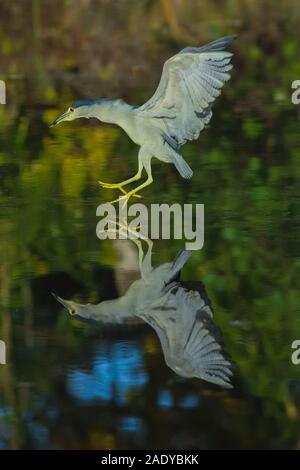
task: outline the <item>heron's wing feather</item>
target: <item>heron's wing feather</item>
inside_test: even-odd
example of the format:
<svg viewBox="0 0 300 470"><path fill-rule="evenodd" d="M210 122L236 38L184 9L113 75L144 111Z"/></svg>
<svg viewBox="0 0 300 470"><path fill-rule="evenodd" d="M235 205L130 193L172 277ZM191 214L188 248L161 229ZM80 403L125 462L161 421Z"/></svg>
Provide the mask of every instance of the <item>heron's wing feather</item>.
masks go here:
<svg viewBox="0 0 300 470"><path fill-rule="evenodd" d="M177 374L187 377L197 377L226 388L233 388L229 381L232 374L231 363L227 358L222 344L220 331L213 322L213 314L210 304L207 300L207 296L201 294L203 287L196 290L186 289L179 284L167 294L160 298L139 316L154 328L160 340L166 362Z"/></svg>
<svg viewBox="0 0 300 470"><path fill-rule="evenodd" d="M209 300L206 294L200 294L204 287L201 284L201 289L194 291L182 288L182 293L178 292L181 298L180 300L177 293L177 304L181 304L183 309L185 310L184 315L193 318L193 323L189 322L189 328L186 328L184 333L181 338L182 351L182 355L193 370L195 376L226 388L232 388L230 381L230 377L232 376L231 363L226 356L222 343L222 335L220 330L215 324L213 320L213 314Z"/></svg>
<svg viewBox="0 0 300 470"><path fill-rule="evenodd" d="M218 39L199 47L188 47L184 48L181 52L193 52L195 53L204 52L221 51L225 49L231 44L233 40L237 38L237 35L230 35Z"/></svg>
<svg viewBox="0 0 300 470"><path fill-rule="evenodd" d="M229 72L232 68L231 62L232 53L223 50L235 38L232 36L218 40L199 48L186 48L165 62L159 86L153 96L141 107L137 111L146 115L154 120L156 126L160 126L163 131L178 147L187 141L198 138L200 132L210 120L212 115L211 106L216 97L220 95L222 86L230 77Z"/></svg>
<svg viewBox="0 0 300 470"><path fill-rule="evenodd" d="M231 368L232 366L231 362L227 359L221 343L218 337L219 331L213 322L210 316L207 316L204 312L198 313L198 317L194 323L186 342L184 345L184 349L186 360L193 366L196 376L215 384L220 385L226 388L233 388L229 381L232 374Z"/></svg>

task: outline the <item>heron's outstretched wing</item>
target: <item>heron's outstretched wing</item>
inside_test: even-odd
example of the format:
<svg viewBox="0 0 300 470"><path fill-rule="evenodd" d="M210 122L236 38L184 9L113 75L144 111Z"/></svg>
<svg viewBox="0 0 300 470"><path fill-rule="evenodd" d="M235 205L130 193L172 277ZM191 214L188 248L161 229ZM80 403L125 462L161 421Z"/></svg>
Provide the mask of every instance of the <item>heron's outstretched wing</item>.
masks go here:
<svg viewBox="0 0 300 470"><path fill-rule="evenodd" d="M203 285L199 283L199 289L194 282L193 290L182 287L181 282L177 284L169 293L159 299L148 309L138 315L154 328L160 340L166 362L177 374L186 377L197 377L226 388L232 388L230 381L232 374L231 369L232 365L226 354L222 345L222 339L220 331L213 322L213 313Z"/></svg>
<svg viewBox="0 0 300 470"><path fill-rule="evenodd" d="M232 68L230 61L233 54L224 50L233 40L236 36L227 36L199 48L187 47L165 62L159 86L153 96L143 105L136 110L148 117L152 118L155 125L160 126L165 135L178 146L183 145L186 141L198 138L201 131L212 117L211 104L221 92L221 88L230 77L229 72Z"/></svg>
<svg viewBox="0 0 300 470"><path fill-rule="evenodd" d="M217 328L212 319L205 310L199 310L191 329L185 337L186 341L183 346L186 358L193 366L195 371L195 376L203 379L209 382L228 388L232 388L230 381L232 374L231 370L232 366L231 362L227 358L222 343L220 330Z"/></svg>

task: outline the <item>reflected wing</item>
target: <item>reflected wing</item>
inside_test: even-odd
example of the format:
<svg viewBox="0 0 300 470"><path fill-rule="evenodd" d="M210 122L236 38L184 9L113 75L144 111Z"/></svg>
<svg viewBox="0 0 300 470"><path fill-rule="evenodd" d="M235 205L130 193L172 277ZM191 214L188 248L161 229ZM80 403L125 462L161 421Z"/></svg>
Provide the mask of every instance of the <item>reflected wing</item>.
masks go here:
<svg viewBox="0 0 300 470"><path fill-rule="evenodd" d="M157 300L156 305L152 305L151 309L140 316L154 328L159 337L167 364L178 374L187 377L197 377L226 388L233 388L229 381L232 374L231 365L222 346L220 330L215 325L212 319L213 315L209 301L201 283L198 290L194 284L193 290L187 289L178 284L163 298Z"/></svg>
<svg viewBox="0 0 300 470"><path fill-rule="evenodd" d="M183 345L185 359L192 364L195 371L195 375L209 382L228 388L232 388L230 381L230 377L232 376L231 363L227 358L221 342L220 330L216 326L205 310L199 310L191 329L185 337L186 341Z"/></svg>
<svg viewBox="0 0 300 470"><path fill-rule="evenodd" d="M211 118L212 114L211 107L212 102L220 95L222 86L230 77L229 72L232 68L230 62L232 54L223 50L232 42L235 36L228 36L198 48L187 47L165 62L160 82L158 87L152 98L139 108L138 112L144 113L148 117L153 118L156 125L161 127L162 131L178 146L182 145L189 140L197 139L201 131Z"/></svg>

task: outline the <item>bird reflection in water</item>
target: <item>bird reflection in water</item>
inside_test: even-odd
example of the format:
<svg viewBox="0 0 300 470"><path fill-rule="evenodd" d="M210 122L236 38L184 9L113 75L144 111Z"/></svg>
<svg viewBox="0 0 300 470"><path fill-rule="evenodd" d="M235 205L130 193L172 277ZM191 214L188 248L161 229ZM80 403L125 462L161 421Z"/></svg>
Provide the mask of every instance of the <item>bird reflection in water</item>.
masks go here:
<svg viewBox="0 0 300 470"><path fill-rule="evenodd" d="M150 325L158 335L167 365L180 376L191 378L195 377L228 389L231 388L232 364L222 346L222 334L213 322L213 311L204 287L200 281L180 281L180 272L193 252L184 250L179 252L172 262L162 264L156 267L152 267L152 241L146 240L147 249L145 254L141 240L134 240L139 252L139 262L140 278L134 281L123 295L116 299L103 301L96 305L90 304L81 304L63 299L54 294L55 298L68 310L70 314L82 320L100 323L121 323L132 317L138 317ZM130 243L126 239L118 242Z"/></svg>

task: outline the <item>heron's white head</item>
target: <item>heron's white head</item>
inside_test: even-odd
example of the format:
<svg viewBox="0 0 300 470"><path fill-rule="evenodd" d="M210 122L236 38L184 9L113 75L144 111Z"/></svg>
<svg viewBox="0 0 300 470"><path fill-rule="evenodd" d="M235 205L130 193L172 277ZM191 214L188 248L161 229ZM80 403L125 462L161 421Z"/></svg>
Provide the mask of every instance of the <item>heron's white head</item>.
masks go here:
<svg viewBox="0 0 300 470"><path fill-rule="evenodd" d="M51 127L56 125L63 121L70 121L74 120L78 118L87 118L94 117L96 108L101 107L101 104L106 100L100 99L95 100L91 99L87 99L85 100L81 100L73 103L62 115L57 118L51 123L49 127Z"/></svg>
<svg viewBox="0 0 300 470"><path fill-rule="evenodd" d="M90 304L80 304L70 300L66 300L60 297L53 293L52 292L53 297L61 304L67 309L71 316L75 316L79 317L83 319L89 319L91 318L92 308L91 310L92 305Z"/></svg>
<svg viewBox="0 0 300 470"><path fill-rule="evenodd" d="M70 300L66 300L58 296L52 292L53 297L61 304L66 308L71 316L81 320L91 322L108 323L112 323L119 322L122 317L122 310L118 303L118 299L114 300L109 300L103 301L98 304L93 304L89 303L85 304L80 304ZM124 316L133 316L128 314Z"/></svg>

